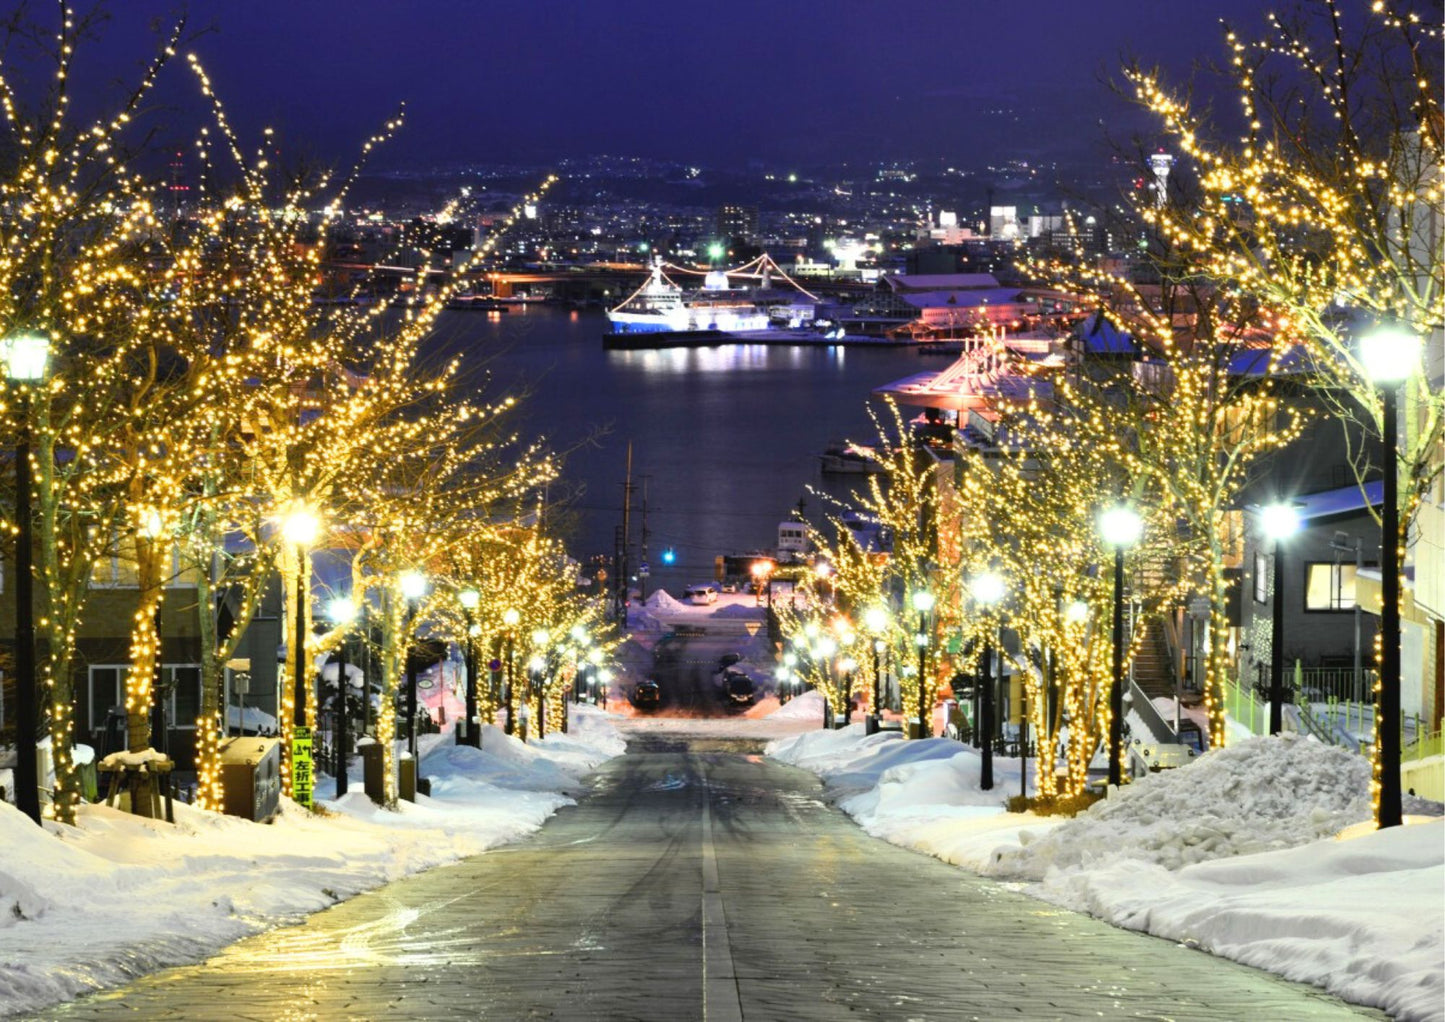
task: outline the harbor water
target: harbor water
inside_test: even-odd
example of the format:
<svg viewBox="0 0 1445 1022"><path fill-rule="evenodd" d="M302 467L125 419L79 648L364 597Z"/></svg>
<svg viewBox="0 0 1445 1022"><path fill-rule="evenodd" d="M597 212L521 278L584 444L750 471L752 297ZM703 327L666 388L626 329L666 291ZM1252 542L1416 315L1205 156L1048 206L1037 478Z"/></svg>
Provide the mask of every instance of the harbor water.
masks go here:
<svg viewBox="0 0 1445 1022"><path fill-rule="evenodd" d="M640 510L645 486L651 582L678 592L684 584L711 579L716 555L775 546L777 526L804 498L808 517L818 522L828 509L810 485L843 497L862 477L821 476L818 457L831 440L870 441L876 434L866 411L871 390L878 385L939 366L908 348L860 348L824 345L769 346L741 344L656 350L606 351L601 340L609 325L602 312L518 306L507 313L454 312L445 314L436 339L438 353L464 353L473 373L486 373L486 394L525 393L520 422L527 431L545 436L556 450L568 451L560 497L570 497L570 510L561 516L573 555L611 554L621 513L628 444L632 449L634 507ZM634 551L639 551L643 517L635 510L630 528ZM675 551L675 564L663 564L663 550Z"/></svg>

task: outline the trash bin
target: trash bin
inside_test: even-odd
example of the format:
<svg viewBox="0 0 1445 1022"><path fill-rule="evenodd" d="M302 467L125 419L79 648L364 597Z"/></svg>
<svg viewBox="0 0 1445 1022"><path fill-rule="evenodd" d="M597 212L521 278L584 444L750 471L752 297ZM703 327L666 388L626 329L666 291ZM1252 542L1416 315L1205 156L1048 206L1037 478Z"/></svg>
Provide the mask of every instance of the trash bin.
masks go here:
<svg viewBox="0 0 1445 1022"><path fill-rule="evenodd" d="M385 798L383 747L373 739L366 737L357 742L362 761L364 788L366 795L376 804L384 804Z"/></svg>
<svg viewBox="0 0 1445 1022"><path fill-rule="evenodd" d="M401 799L412 802L416 801L417 782L416 771L416 760L408 753L402 753L398 759L399 775L399 794Z"/></svg>
<svg viewBox="0 0 1445 1022"><path fill-rule="evenodd" d="M278 814L281 789L280 739L254 736L242 736L223 741L220 746L220 766L223 789L223 813L259 822L268 822Z"/></svg>

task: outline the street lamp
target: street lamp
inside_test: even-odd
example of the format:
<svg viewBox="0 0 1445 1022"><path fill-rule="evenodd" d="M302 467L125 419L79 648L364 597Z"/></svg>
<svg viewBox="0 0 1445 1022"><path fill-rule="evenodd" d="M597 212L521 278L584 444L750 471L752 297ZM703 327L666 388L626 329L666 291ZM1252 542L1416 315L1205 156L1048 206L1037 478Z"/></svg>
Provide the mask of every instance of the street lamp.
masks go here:
<svg viewBox="0 0 1445 1022"><path fill-rule="evenodd" d="M1137 543L1142 533L1142 520L1136 512L1123 504L1104 511L1099 518L1099 530L1104 542L1115 549L1114 580L1113 659L1113 681L1111 692L1110 750L1108 783L1115 788L1122 783L1121 769L1123 708L1123 571L1125 550Z"/></svg>
<svg viewBox="0 0 1445 1022"><path fill-rule="evenodd" d="M975 729L981 754L980 788L991 791L993 784L993 745L995 726L994 682L992 676L994 624L990 621L982 652L982 671L977 686L979 712ZM975 601L988 613L1005 595L1006 587L1002 577L992 572L986 572L974 578L970 585L970 591ZM1000 676L1002 676L1002 657L1000 656Z"/></svg>
<svg viewBox="0 0 1445 1022"><path fill-rule="evenodd" d="M879 665L879 656L886 646L882 636L888 625L888 614L882 607L874 605L864 612L864 624L869 633L875 636L872 646L872 661L873 689L869 715L865 722L865 734L872 734L878 731L881 718L881 681Z"/></svg>
<svg viewBox="0 0 1445 1022"><path fill-rule="evenodd" d="M1271 670L1269 732L1273 736L1282 730L1282 708L1284 699L1283 652L1284 582L1285 578L1284 553L1285 541L1297 532L1300 524L1298 515L1293 506L1285 503L1276 503L1262 508L1260 518L1264 533L1274 541L1273 566L1273 588L1271 648Z"/></svg>
<svg viewBox="0 0 1445 1022"><path fill-rule="evenodd" d="M407 603L406 640L407 707L408 727L408 748L414 760L417 753L417 669L412 630L418 602L426 593L426 577L418 571L408 570L400 575L398 581L399 591Z"/></svg>
<svg viewBox="0 0 1445 1022"><path fill-rule="evenodd" d="M349 722L347 708L347 676L348 630L356 615L356 604L347 597L339 597L331 600L328 605L328 617L341 633L338 648L338 655L336 764L335 771L337 799L347 794L348 786L348 765L350 750Z"/></svg>
<svg viewBox="0 0 1445 1022"><path fill-rule="evenodd" d="M463 609L466 627L464 647L464 666L466 677L465 704L465 719L463 729L458 732L458 745L464 743L476 748L480 747L480 722L478 718L478 705L475 645L475 613L480 601L480 594L475 588L467 588L458 593L458 601Z"/></svg>
<svg viewBox="0 0 1445 1022"><path fill-rule="evenodd" d="M915 639L918 649L918 673L919 677L918 692L918 738L930 737L931 728L928 714L926 657L929 640L927 628L928 624L928 616L935 604L935 596L926 590L918 590L913 593L911 599L913 607L918 613L918 628Z"/></svg>
<svg viewBox="0 0 1445 1022"><path fill-rule="evenodd" d="M16 764L14 770L16 807L39 825L41 821L36 735L39 719L36 679L33 604L31 482L30 457L30 386L44 380L49 351L49 338L39 334L22 334L6 338L2 344L7 378L19 385L19 430L16 442L16 654Z"/></svg>
<svg viewBox="0 0 1445 1022"><path fill-rule="evenodd" d="M831 580L833 573L833 567L828 563L824 561L815 563L813 571L820 584L826 582L829 584L829 604L835 603L835 590L834 585Z"/></svg>
<svg viewBox="0 0 1445 1022"><path fill-rule="evenodd" d="M771 586L770 575L774 566L772 562L765 560L753 561L750 567L750 573L754 579L755 597L755 605L761 605L764 585L766 583L768 597L767 604L770 609L772 605L771 596Z"/></svg>
<svg viewBox="0 0 1445 1022"><path fill-rule="evenodd" d="M296 579L294 650L293 723L291 746L292 795L295 801L309 809L312 805L312 735L306 721L307 673L305 661L305 607L309 597L307 579L307 549L315 542L320 530L320 521L315 512L303 503L296 503L282 521L283 540L294 546L297 560Z"/></svg>
<svg viewBox="0 0 1445 1022"><path fill-rule="evenodd" d="M1385 329L1373 332L1360 340L1360 356L1370 381L1380 389L1382 399L1383 491L1381 546L1380 685L1376 717L1376 742L1379 776L1379 788L1376 818L1379 829L1402 824L1400 765L1400 651L1401 631L1399 605L1400 567L1399 563L1400 527L1398 504L1398 429L1396 404L1398 387L1420 366L1420 338L1402 331Z"/></svg>
<svg viewBox="0 0 1445 1022"><path fill-rule="evenodd" d="M514 629L520 621L520 612L513 608L508 608L503 614L503 623L507 630L506 637L506 665L505 688L506 718L505 733L512 736L515 732L515 723L514 662Z"/></svg>

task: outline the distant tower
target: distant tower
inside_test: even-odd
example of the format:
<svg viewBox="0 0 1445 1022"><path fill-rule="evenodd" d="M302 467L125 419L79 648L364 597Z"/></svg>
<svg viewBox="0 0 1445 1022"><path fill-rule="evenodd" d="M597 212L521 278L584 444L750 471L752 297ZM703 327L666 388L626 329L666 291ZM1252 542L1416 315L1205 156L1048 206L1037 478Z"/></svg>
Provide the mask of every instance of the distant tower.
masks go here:
<svg viewBox="0 0 1445 1022"><path fill-rule="evenodd" d="M184 171L184 153L177 149L169 165L170 179L169 189L171 210L175 218L179 219L182 214L185 200L189 187L185 182Z"/></svg>
<svg viewBox="0 0 1445 1022"><path fill-rule="evenodd" d="M1174 157L1168 153L1158 152L1150 156L1150 162L1155 178L1154 184L1156 207L1163 207L1167 199L1167 185L1168 177L1174 161Z"/></svg>

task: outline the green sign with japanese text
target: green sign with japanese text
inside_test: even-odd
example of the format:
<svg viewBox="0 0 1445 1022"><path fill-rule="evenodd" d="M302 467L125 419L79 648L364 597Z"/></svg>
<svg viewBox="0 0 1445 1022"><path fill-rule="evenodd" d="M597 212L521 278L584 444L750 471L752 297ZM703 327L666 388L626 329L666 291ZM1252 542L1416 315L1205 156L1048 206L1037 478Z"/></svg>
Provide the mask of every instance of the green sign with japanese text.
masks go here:
<svg viewBox="0 0 1445 1022"><path fill-rule="evenodd" d="M312 751L313 744L311 728L304 726L296 726L293 730L291 748L292 793L295 801L309 809L313 806L313 787L314 781Z"/></svg>

